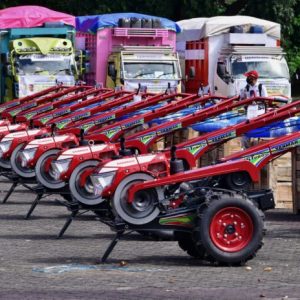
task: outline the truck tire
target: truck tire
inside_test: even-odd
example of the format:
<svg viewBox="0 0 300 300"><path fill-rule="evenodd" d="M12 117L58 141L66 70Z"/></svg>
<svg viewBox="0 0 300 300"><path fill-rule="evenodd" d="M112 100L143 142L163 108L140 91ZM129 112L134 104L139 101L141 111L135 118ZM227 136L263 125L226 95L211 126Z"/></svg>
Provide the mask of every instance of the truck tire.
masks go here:
<svg viewBox="0 0 300 300"><path fill-rule="evenodd" d="M22 143L16 147L12 153L10 160L12 169L16 174L24 178L34 178L35 176L35 170L30 168L24 167L23 168L20 162L19 156L22 150L24 149L25 143Z"/></svg>
<svg viewBox="0 0 300 300"><path fill-rule="evenodd" d="M116 190L113 197L112 203L113 209L117 215L130 224L139 225L143 225L149 223L155 219L159 215L160 211L156 204L157 204L159 198L160 189L152 189L144 190L140 191L135 200L132 204L127 204L127 192L130 187L134 184L143 182L149 180L153 180L153 177L145 173L136 173L126 177L121 181Z"/></svg>
<svg viewBox="0 0 300 300"><path fill-rule="evenodd" d="M255 206L252 202L245 197L237 197L226 195L217 199L208 201L206 207L201 211L195 233L195 240L204 247L208 255L208 259L213 262L220 264L233 265L240 265L253 258L256 254L258 250L262 247L263 243L264 228L263 215Z"/></svg>
<svg viewBox="0 0 300 300"><path fill-rule="evenodd" d="M83 162L76 167L72 173L69 182L69 187L71 194L75 200L76 200L86 205L90 205L92 206L97 205L103 202L103 198L102 197L98 195L94 195L93 191L92 190L91 182L86 182L85 186L81 187L79 183L80 177L83 172L89 169L94 168L99 165L99 161L95 160L89 160Z"/></svg>
<svg viewBox="0 0 300 300"><path fill-rule="evenodd" d="M59 180L54 179L45 169L45 164L50 160L55 160L58 156L58 154L62 151L59 149L51 149L42 154L38 160L35 167L35 172L37 180L40 183L44 186L50 189L56 190L57 189L63 188L66 184L66 182Z"/></svg>

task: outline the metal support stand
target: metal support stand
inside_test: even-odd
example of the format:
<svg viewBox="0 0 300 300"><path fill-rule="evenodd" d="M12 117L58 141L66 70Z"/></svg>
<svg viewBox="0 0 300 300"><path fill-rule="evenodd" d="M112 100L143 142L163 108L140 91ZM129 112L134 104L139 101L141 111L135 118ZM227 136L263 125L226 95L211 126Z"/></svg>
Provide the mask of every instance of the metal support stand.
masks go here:
<svg viewBox="0 0 300 300"><path fill-rule="evenodd" d="M10 188L5 195L2 201L3 204L5 204L11 195L14 191L18 184L18 181L14 181L11 186Z"/></svg>
<svg viewBox="0 0 300 300"><path fill-rule="evenodd" d="M113 250L116 245L123 235L125 231L123 229L122 231L118 231L113 239L109 245L101 259L102 264L103 263L106 262L107 259Z"/></svg>
<svg viewBox="0 0 300 300"><path fill-rule="evenodd" d="M35 208L42 198L43 197L43 193L39 193L37 194L35 199L31 205L31 206L26 215L25 218L27 220L29 219L31 215Z"/></svg>
<svg viewBox="0 0 300 300"><path fill-rule="evenodd" d="M71 224L74 219L77 215L79 211L79 209L72 211L70 215L67 219L65 223L57 236L57 239L59 239L63 236L65 232Z"/></svg>

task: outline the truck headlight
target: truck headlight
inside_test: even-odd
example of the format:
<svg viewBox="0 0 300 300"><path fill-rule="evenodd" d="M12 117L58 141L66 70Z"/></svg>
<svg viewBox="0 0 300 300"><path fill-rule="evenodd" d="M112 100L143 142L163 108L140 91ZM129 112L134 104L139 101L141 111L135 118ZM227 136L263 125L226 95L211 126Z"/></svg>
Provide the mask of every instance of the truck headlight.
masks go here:
<svg viewBox="0 0 300 300"><path fill-rule="evenodd" d="M8 140L10 141L6 141L0 142L0 158L2 158L3 154L4 154L9 151L10 147L12 143L12 140Z"/></svg>
<svg viewBox="0 0 300 300"><path fill-rule="evenodd" d="M62 174L66 172L67 171L72 160L72 158L70 158L66 159L56 160L51 163L52 171L50 174L55 180L59 180Z"/></svg>
<svg viewBox="0 0 300 300"><path fill-rule="evenodd" d="M112 171L108 172L95 174L92 174L90 177L91 181L93 185L94 191L94 195L101 195L103 190L108 186L111 185L116 173L116 171Z"/></svg>
<svg viewBox="0 0 300 300"><path fill-rule="evenodd" d="M20 154L21 164L22 167L26 167L31 160L33 159L37 150L37 147L35 148L24 149Z"/></svg>

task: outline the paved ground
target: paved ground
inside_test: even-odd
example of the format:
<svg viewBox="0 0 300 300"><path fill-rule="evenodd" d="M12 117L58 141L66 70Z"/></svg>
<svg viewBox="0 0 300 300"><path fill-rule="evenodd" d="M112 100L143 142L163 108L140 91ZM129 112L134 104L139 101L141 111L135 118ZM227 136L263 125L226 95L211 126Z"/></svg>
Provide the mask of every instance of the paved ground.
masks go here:
<svg viewBox="0 0 300 300"><path fill-rule="evenodd" d="M248 267L216 267L189 257L177 247L176 242L156 242L144 240L138 235L129 236L118 245L107 263L103 265L96 263L113 235L109 229L95 220L91 215L76 220L69 229L64 239L58 241L55 237L64 221L67 211L49 198L44 200L37 208L31 220L23 220L24 215L33 199L33 195L20 190L13 194L8 203L0 206L0 299L7 299L118 299L198 299L300 299L300 217L284 211L273 211L267 215L267 234L264 247L260 251L255 259L248 263ZM7 183L0 185L0 201L8 187ZM126 266L119 265L122 260Z"/></svg>

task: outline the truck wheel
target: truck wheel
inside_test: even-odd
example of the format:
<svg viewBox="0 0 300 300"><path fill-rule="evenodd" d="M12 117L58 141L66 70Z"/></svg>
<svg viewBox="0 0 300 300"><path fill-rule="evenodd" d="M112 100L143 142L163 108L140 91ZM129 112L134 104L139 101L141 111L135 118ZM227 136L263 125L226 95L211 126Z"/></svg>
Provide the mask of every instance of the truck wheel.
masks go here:
<svg viewBox="0 0 300 300"><path fill-rule="evenodd" d="M129 188L134 184L143 182L149 180L153 180L153 177L147 174L143 173L137 173L128 176L121 181L116 190L113 198L112 205L115 212L125 221L131 224L137 225L141 225L146 224L152 221L159 215L160 211L157 205L159 197L160 189L152 189L142 190L138 192L135 196L133 203L129 204L127 201L127 193Z"/></svg>
<svg viewBox="0 0 300 300"><path fill-rule="evenodd" d="M95 160L88 160L78 165L74 170L71 175L69 182L69 187L71 194L74 198L75 199L81 203L88 205L97 205L103 202L103 198L102 197L98 195L94 195L94 191L92 183L89 177L89 175L86 179L84 186L83 187L80 183L81 179L81 175L85 172L90 169L94 169L95 167L99 165L99 161Z"/></svg>
<svg viewBox="0 0 300 300"><path fill-rule="evenodd" d="M241 191L244 190L248 190L250 185L253 182L247 172L236 172L235 173L227 174L223 179L223 183L225 187L231 190Z"/></svg>
<svg viewBox="0 0 300 300"><path fill-rule="evenodd" d="M25 143L24 143L17 146L12 153L10 160L11 162L11 166L14 172L20 176L24 178L34 178L35 176L35 170L27 167L22 167L20 157L21 151L24 149Z"/></svg>
<svg viewBox="0 0 300 300"><path fill-rule="evenodd" d="M201 245L199 244L197 245L193 237L192 233L180 232L175 232L175 239L177 239L179 247L189 255L195 258L200 259L204 259L206 253L205 248Z"/></svg>
<svg viewBox="0 0 300 300"><path fill-rule="evenodd" d="M63 188L66 184L67 183L59 179L57 181L51 174L51 165L48 172L46 166L51 164L52 161L56 159L61 151L60 149L51 149L42 154L38 160L35 167L35 171L37 180L39 182L44 186L50 189L58 189Z"/></svg>
<svg viewBox="0 0 300 300"><path fill-rule="evenodd" d="M208 254L208 259L219 264L238 265L243 264L247 261L255 257L257 251L261 248L264 231L264 227L262 215L252 202L247 199L237 198L224 195L223 199L211 200L201 213L195 233L195 238L206 250Z"/></svg>

